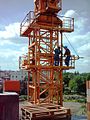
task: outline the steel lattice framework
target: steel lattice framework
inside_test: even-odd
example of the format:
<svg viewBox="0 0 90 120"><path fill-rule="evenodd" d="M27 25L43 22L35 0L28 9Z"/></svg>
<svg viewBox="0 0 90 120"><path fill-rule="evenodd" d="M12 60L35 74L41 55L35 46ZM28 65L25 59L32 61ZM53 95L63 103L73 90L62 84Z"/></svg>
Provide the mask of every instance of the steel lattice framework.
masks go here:
<svg viewBox="0 0 90 120"><path fill-rule="evenodd" d="M58 104L63 105L63 81L62 74L63 70L71 69L75 68L75 59L76 59L73 55L71 58L70 62L70 66L68 67L64 65L63 48L62 46L63 42L63 32L70 32L74 31L74 19L72 18L58 17L57 13L62 10L62 1L60 0L35 0L34 3L35 8L34 11L30 11L22 22L20 28L20 35L24 37L28 37L29 40L28 45L28 54L23 57L22 56L21 68L27 70L28 72L28 100L33 103L35 104L45 102L52 103L54 102ZM61 50L62 52L60 56L60 65L58 66L54 66L54 50L57 45L59 45L61 46Z"/></svg>

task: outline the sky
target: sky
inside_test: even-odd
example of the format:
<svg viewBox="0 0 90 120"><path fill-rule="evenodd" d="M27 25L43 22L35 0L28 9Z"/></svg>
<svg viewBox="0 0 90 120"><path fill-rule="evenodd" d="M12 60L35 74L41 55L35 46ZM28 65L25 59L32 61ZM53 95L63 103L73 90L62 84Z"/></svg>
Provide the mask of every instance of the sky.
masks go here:
<svg viewBox="0 0 90 120"><path fill-rule="evenodd" d="M28 38L20 37L20 24L28 12L34 10L34 5L33 1L35 0L0 0L0 69L3 70L18 70L19 68L19 64L18 60L20 55L27 53L28 49L27 47L28 43ZM62 11L58 14L62 16L63 15L67 17L73 17L74 19L75 25L74 32L70 33L65 33L65 34L70 42L71 44L71 46L65 37L63 37L64 39L64 44L68 46L71 50L72 54L78 55L84 58L76 61L76 68L72 71L77 71L82 73L85 72L90 72L90 9L89 4L90 6L90 0L62 0ZM73 47L74 49L72 49L72 45ZM75 51L73 50L75 49Z"/></svg>

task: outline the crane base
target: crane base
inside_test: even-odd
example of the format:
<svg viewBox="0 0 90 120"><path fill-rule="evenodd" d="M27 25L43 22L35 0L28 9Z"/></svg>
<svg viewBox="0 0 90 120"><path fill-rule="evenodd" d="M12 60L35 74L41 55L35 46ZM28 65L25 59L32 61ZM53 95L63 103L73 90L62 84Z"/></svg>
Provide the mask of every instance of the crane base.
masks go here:
<svg viewBox="0 0 90 120"><path fill-rule="evenodd" d="M46 104L35 105L25 106L21 108L22 113L22 117L21 120L71 120L71 114L70 109L65 108L60 106L60 105L53 104L49 103L51 104L44 103Z"/></svg>

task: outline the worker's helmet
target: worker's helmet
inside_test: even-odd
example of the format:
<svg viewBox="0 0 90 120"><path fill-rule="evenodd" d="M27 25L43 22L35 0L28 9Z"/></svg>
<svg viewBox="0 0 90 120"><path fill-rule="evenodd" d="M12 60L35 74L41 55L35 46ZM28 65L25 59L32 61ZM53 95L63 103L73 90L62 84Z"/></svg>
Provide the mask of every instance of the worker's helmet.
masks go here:
<svg viewBox="0 0 90 120"><path fill-rule="evenodd" d="M67 47L68 46L64 46L65 50Z"/></svg>

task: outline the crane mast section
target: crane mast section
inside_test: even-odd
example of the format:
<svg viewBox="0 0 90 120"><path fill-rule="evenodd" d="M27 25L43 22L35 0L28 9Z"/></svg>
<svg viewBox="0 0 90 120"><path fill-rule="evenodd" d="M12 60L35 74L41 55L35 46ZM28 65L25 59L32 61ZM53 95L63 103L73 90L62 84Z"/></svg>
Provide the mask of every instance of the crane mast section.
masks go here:
<svg viewBox="0 0 90 120"><path fill-rule="evenodd" d="M41 103L45 102L52 103L55 101L58 104L63 105L63 83L62 74L63 70L66 70L75 68L75 58L73 55L71 58L70 65L69 67L65 66L64 62L65 58L64 58L62 53L61 52L60 58L60 62L59 66L55 66L54 63L54 49L58 46L56 45L60 45L62 51L63 37L63 32L73 32L74 30L74 19L72 18L62 16L58 16L58 11L59 13L62 9L62 0L34 0L34 12L32 11L29 12L21 23L20 28L20 35L24 37L28 37L29 41L28 46L28 53L26 57L22 60L22 66L21 64L22 69L24 69L28 71L28 100L34 104ZM30 75L32 79L30 82ZM43 96L43 100L42 98Z"/></svg>

